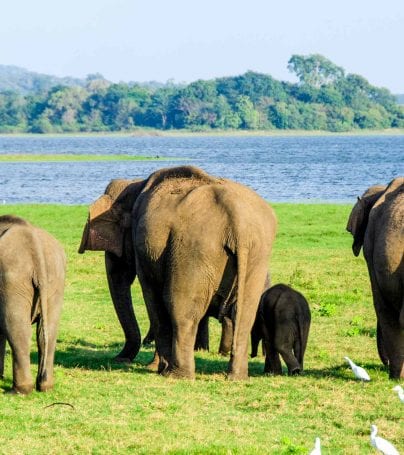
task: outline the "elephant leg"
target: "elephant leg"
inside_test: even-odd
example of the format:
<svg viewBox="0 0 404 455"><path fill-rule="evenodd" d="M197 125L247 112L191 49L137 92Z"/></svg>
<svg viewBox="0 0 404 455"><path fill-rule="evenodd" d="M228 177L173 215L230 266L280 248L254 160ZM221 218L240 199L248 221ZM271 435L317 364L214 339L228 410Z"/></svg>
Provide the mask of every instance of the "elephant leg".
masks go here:
<svg viewBox="0 0 404 455"><path fill-rule="evenodd" d="M282 367L279 354L275 347L273 341L271 344L264 340L265 354L265 360L264 373L278 375L282 375Z"/></svg>
<svg viewBox="0 0 404 455"><path fill-rule="evenodd" d="M391 379L404 379L404 331L400 326L399 317L399 311L395 311L393 305L384 298L373 275L371 275L372 288L374 304L378 323L377 327L380 329L380 337L382 349L382 354L387 356L389 367L389 375Z"/></svg>
<svg viewBox="0 0 404 455"><path fill-rule="evenodd" d="M204 350L209 351L209 316L205 315L201 320L198 326L198 329L196 337L195 345L194 349L197 350Z"/></svg>
<svg viewBox="0 0 404 455"><path fill-rule="evenodd" d="M0 379L3 379L4 377L4 363L5 359L6 341L6 336L0 331Z"/></svg>
<svg viewBox="0 0 404 455"><path fill-rule="evenodd" d="M377 347L379 356L382 362L385 366L388 366L389 362L386 350L384 346L384 344L382 332L379 321L377 323L377 329L376 333L377 339Z"/></svg>
<svg viewBox="0 0 404 455"><path fill-rule="evenodd" d="M151 344L155 339L152 327L150 326L148 331L142 342L143 347L144 346L147 346Z"/></svg>
<svg viewBox="0 0 404 455"><path fill-rule="evenodd" d="M298 363L300 372L301 371L303 371L303 351L302 353L303 348L302 347L299 339L297 339L294 341L293 348L293 353Z"/></svg>
<svg viewBox="0 0 404 455"><path fill-rule="evenodd" d="M230 317L224 316L222 322L222 328L220 344L219 349L219 354L226 356L228 355L231 350L232 343L233 339L233 323Z"/></svg>
<svg viewBox="0 0 404 455"><path fill-rule="evenodd" d="M138 274L142 285L142 292L149 316L151 328L154 334L156 348L153 360L149 363L148 367L153 370L157 367L158 373L162 373L171 366L172 352L172 325L170 317L164 303L161 292L147 279L147 273L146 275L139 266Z"/></svg>
<svg viewBox="0 0 404 455"><path fill-rule="evenodd" d="M258 311L251 332L251 356L252 358L257 357L258 353L258 349L260 341L263 340L263 335L262 326L263 322L260 313L259 309ZM262 342L263 350L264 352L264 342Z"/></svg>
<svg viewBox="0 0 404 455"><path fill-rule="evenodd" d="M278 349L278 350L280 354L287 366L288 370L288 374L291 375L299 374L300 372L300 365L298 361L294 355L293 352L292 348L288 346L282 346L282 347Z"/></svg>
<svg viewBox="0 0 404 455"><path fill-rule="evenodd" d="M195 379L195 370L194 347L199 322L192 319L179 318L175 318L175 322L173 328L173 363L168 373L170 377Z"/></svg>
<svg viewBox="0 0 404 455"><path fill-rule="evenodd" d="M27 305L30 309L30 304L24 299L16 295L7 299L7 305L5 309L5 320L7 321L6 330L6 334L12 353L13 377L13 391L16 393L27 394L31 392L34 387L33 380L30 369L30 344L32 335L30 314L27 311Z"/></svg>
<svg viewBox="0 0 404 455"><path fill-rule="evenodd" d="M249 267L249 274L245 283L242 302L237 301L234 322L234 328L232 348L228 371L228 379L233 380L243 380L248 378L248 344L251 331L256 315L259 302L266 278L267 274L267 265L264 261L262 264L258 264L254 267Z"/></svg>
<svg viewBox="0 0 404 455"><path fill-rule="evenodd" d="M391 379L404 379L404 330L399 325L398 319L394 317L389 310L379 314L378 321L380 323L382 344L384 351L388 357L389 371L389 375Z"/></svg>
<svg viewBox="0 0 404 455"><path fill-rule="evenodd" d="M56 346L57 332L63 301L63 293L57 292L48 300L47 317L47 343L46 358L44 372L41 374L38 367L38 374L36 380L36 389L39 391L44 392L52 389L54 385L54 359ZM38 365L40 365L42 359L45 354L45 347L41 345L39 334L39 322L37 326Z"/></svg>
<svg viewBox="0 0 404 455"><path fill-rule="evenodd" d="M135 266L127 263L112 253L105 252L105 264L109 288L114 307L125 336L125 343L123 348L119 354L114 359L119 362L132 362L140 350L141 340L140 330L137 321L133 308L130 288L135 278L136 274Z"/></svg>

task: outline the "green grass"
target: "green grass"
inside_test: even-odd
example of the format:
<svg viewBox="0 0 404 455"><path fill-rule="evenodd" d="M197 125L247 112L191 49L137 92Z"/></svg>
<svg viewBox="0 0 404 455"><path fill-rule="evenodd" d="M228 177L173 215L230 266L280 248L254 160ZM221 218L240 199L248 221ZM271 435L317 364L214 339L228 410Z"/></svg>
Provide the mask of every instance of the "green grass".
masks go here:
<svg viewBox="0 0 404 455"><path fill-rule="evenodd" d="M139 156L131 155L104 155L82 154L0 154L0 162L72 162L83 161L87 162L100 161L144 161L157 160L161 161L173 158Z"/></svg>
<svg viewBox="0 0 404 455"><path fill-rule="evenodd" d="M197 374L196 381L166 379L148 371L145 366L152 357L152 350L143 348L132 365L114 364L111 359L121 347L123 337L109 297L103 265L103 253L97 252L77 253L88 208L82 206L32 205L1 206L1 213L15 213L50 231L64 244L68 257L68 272L65 295L65 304L59 332L56 360L56 385L54 391L44 394L35 392L28 397L1 395L0 430L0 453L11 454L121 453L216 454L306 454L312 449L316 435L320 436L324 454L374 454L369 442L370 424L378 424L380 435L392 441L399 451L404 451L403 406L392 391L393 384L378 358L375 337L375 318L364 257L355 258L351 251L351 236L344 230L350 207L346 205L273 204L280 222L271 263L272 282L289 283L306 295L312 310L312 324L305 359L305 373L299 377L264 377L262 356L250 361L250 380L243 382L228 382L225 376L228 361L217 354L221 326L211 319L211 353L195 353ZM363 386L356 381L343 359L346 354L369 371L372 381ZM135 309L144 335L148 327L148 320L137 280L133 287ZM5 380L0 385L5 391L11 387L11 357L8 351ZM36 370L36 353L33 347L33 374ZM75 408L62 404L46 407L56 402L69 403Z"/></svg>

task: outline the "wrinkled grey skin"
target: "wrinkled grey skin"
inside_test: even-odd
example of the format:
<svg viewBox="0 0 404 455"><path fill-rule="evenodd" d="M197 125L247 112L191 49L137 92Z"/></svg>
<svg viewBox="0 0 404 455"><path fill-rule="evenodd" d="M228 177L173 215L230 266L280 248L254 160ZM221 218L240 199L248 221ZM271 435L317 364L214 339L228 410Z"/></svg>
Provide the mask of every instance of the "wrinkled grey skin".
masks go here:
<svg viewBox="0 0 404 455"><path fill-rule="evenodd" d="M89 219L84 229L82 242L78 251L83 254L85 250L98 250L105 251L105 269L111 297L117 316L124 333L125 341L123 348L115 357L116 362L130 363L134 359L140 350L141 340L140 330L133 307L131 292L131 286L136 276L136 268L131 229L131 212L139 189L145 184L145 180L139 179L132 180L124 179L113 179L108 185L103 195L91 206ZM209 349L209 340L208 319L204 317L199 326L195 349ZM155 340L151 327L143 341L144 346ZM108 210L111 207L111 213L99 216L96 222L92 222L100 213ZM118 198L120 203L115 204Z"/></svg>
<svg viewBox="0 0 404 455"><path fill-rule="evenodd" d="M259 341L263 338L263 344L265 355L265 373L282 374L280 354L287 366L289 375L299 374L303 369L303 361L307 343L311 320L311 313L307 301L301 293L284 284L277 284L263 293L259 306L256 319L251 333L252 357L257 355Z"/></svg>
<svg viewBox="0 0 404 455"><path fill-rule="evenodd" d="M37 391L46 391L54 387L53 368L57 331L63 300L66 261L63 249L57 240L48 233L32 225L20 218L9 215L0 216L0 377L3 377L4 371L5 341L7 340L11 348L13 365L13 392L27 394L33 390L34 386L30 368L31 324L37 323L38 367L36 382Z"/></svg>
<svg viewBox="0 0 404 455"><path fill-rule="evenodd" d="M212 177L201 170L190 165L176 168L163 169L154 173L142 183L129 185L127 189L115 202L110 201L109 208L98 201L90 209L90 216L80 250L97 249L96 241L100 237L98 225L103 224L103 236L107 238L108 250L122 256L122 244L119 227L125 211L125 201L134 200L133 211L129 212L132 225L132 236L135 265L133 271L139 278L156 342L159 365L159 372L175 377L194 378L195 371L193 350L199 322L208 313L222 320L226 315L233 321L233 340L229 371L229 379L245 379L248 375L247 349L249 336L267 273L268 262L276 228L276 218L270 206L250 189L231 181ZM107 236L107 223L114 225Z"/></svg>
<svg viewBox="0 0 404 455"><path fill-rule="evenodd" d="M354 237L352 249L355 256L359 255L362 246L368 269L372 290L374 306L377 318L377 344L380 357L383 363L389 367L390 378L404 378L404 263L403 259L404 245L404 177L398 177L385 186L374 186L368 189L353 207L347 225L347 229Z"/></svg>

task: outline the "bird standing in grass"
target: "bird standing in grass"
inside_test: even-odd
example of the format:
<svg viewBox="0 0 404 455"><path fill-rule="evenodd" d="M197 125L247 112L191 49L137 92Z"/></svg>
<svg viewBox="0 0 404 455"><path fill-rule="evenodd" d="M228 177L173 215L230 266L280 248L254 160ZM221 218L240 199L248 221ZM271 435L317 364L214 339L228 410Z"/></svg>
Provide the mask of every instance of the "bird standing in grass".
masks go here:
<svg viewBox="0 0 404 455"><path fill-rule="evenodd" d="M345 356L344 359L347 360L356 378L361 380L362 381L370 381L370 378L368 374L365 369L355 364L349 357Z"/></svg>
<svg viewBox="0 0 404 455"><path fill-rule="evenodd" d="M395 386L392 390L398 393L398 396L402 404L403 402L404 404L404 392L403 388L399 385Z"/></svg>
<svg viewBox="0 0 404 455"><path fill-rule="evenodd" d="M385 455L399 455L399 453L395 447L388 441L385 439L381 437L377 436L377 426L375 425L371 425L371 430L370 441L371 445L381 452Z"/></svg>
<svg viewBox="0 0 404 455"><path fill-rule="evenodd" d="M320 439L321 438L317 437L315 439L315 444L313 449L310 453L310 455L321 455L321 448Z"/></svg>

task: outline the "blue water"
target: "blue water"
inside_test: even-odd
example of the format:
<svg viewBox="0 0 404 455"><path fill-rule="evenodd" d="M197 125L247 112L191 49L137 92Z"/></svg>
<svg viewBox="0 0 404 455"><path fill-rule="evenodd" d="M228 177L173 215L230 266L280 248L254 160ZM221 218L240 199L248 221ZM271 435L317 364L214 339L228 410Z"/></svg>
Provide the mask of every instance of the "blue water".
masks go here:
<svg viewBox="0 0 404 455"><path fill-rule="evenodd" d="M353 202L370 184L387 183L393 178L404 173L404 136L384 136L357 136L229 137L225 136L219 137L117 137L107 136L85 137L10 137L6 136L0 137L0 153L64 154L125 154L165 157L166 161L137 161L37 163L0 163L0 203L47 203L88 204L98 197L112 178L144 178L158 168L183 164L193 164L216 176L226 177L248 185L269 201L310 202Z"/></svg>

